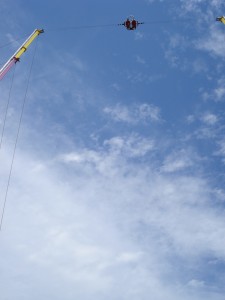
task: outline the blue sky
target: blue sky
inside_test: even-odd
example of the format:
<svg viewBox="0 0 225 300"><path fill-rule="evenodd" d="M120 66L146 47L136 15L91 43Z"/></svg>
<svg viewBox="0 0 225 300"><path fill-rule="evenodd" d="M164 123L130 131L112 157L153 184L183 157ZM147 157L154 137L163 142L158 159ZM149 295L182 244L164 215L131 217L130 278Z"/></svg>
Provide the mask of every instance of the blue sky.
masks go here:
<svg viewBox="0 0 225 300"><path fill-rule="evenodd" d="M48 1L2 0L0 10L2 23L0 45L11 44L0 48L2 64L11 56L23 41L36 28L45 28L45 33L39 36L13 169L2 230L0 234L0 282L1 300L51 299L80 300L98 299L149 300L181 300L220 300L224 299L225 262L224 179L225 147L224 124L225 78L225 25L215 22L216 17L225 14L225 1L215 0L164 0L108 1L104 0ZM29 71L35 48L35 41L16 66L15 75L0 158L0 206L2 210L14 144ZM146 23L132 33L119 26L101 26L94 28L76 28L69 30L70 26L104 25L121 23L130 13ZM12 71L1 81L0 113L1 129L12 76Z"/></svg>

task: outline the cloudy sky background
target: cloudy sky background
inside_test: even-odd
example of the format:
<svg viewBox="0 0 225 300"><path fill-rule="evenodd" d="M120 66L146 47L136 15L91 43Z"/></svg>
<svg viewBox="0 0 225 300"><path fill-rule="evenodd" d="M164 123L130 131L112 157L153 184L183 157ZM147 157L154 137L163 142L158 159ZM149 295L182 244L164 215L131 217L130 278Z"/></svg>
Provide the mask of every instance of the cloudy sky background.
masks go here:
<svg viewBox="0 0 225 300"><path fill-rule="evenodd" d="M3 224L0 234L0 300L52 299L79 300L99 299L153 300L196 300L203 299L224 300L225 288L225 229L224 206L225 197L224 182L225 145L224 126L225 78L225 26L214 21L217 16L225 14L225 5L223 0L170 0L166 1L150 0L111 1L103 0L49 1L1 0L0 5L1 22L0 63L4 63L35 28L44 28L45 32L27 51L16 66L5 131L0 156L0 206L2 211L15 140L30 67L33 56L34 62L8 194ZM118 26L101 26L94 28L68 28L76 26L120 24L131 13L146 24L138 28L136 32L129 32ZM13 71L1 81L0 118L2 128Z"/></svg>

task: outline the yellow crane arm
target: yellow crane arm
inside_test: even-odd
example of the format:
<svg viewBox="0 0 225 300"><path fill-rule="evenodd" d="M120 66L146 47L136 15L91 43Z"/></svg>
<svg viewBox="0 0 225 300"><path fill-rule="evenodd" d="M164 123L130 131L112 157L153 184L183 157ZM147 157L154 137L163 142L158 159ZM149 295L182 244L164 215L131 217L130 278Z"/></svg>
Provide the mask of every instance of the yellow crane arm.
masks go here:
<svg viewBox="0 0 225 300"><path fill-rule="evenodd" d="M34 31L26 40L22 45L14 54L4 65L0 70L0 81L5 75L18 60L19 62L19 60L21 56L27 49L34 40L38 35L44 32L44 30L42 29L35 29Z"/></svg>

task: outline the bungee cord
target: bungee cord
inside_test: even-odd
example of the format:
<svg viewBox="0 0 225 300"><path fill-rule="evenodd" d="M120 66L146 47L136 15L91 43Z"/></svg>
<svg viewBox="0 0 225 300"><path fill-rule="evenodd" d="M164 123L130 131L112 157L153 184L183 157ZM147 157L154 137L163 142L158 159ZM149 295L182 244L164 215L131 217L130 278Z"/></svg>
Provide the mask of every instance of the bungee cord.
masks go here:
<svg viewBox="0 0 225 300"><path fill-rule="evenodd" d="M124 26L124 23L114 23L110 24L105 24L87 25L82 25L66 26L50 28L45 29L45 32L64 31L85 29L104 28L111 27ZM142 25L151 25L175 23L182 23L189 22L195 20L192 18L193 19L187 18L189 19L180 19L162 20L152 20L140 22L138 22L138 24Z"/></svg>
<svg viewBox="0 0 225 300"><path fill-rule="evenodd" d="M8 193L11 179L14 161L19 137L21 127L24 111L25 105L27 98L28 91L30 83L30 80L34 62L35 54L36 56L37 46L37 41L36 43L32 59L28 75L27 83L26 85L25 92L23 100L21 112L18 126L15 143L14 146L12 159L11 163L10 170L7 183L5 195L4 199L3 206L1 214L0 225L0 233L2 230L3 220L4 218L6 205L8 197Z"/></svg>
<svg viewBox="0 0 225 300"><path fill-rule="evenodd" d="M10 86L9 91L6 107L4 115L3 123L2 128L1 134L0 145L0 150L1 150L3 139L5 129L6 121L8 113L9 105L11 99L11 95L13 86L15 73L16 65L15 66L13 70Z"/></svg>
<svg viewBox="0 0 225 300"><path fill-rule="evenodd" d="M7 47L15 43L16 42L23 40L26 36L22 36L24 37L17 38L10 42L0 45L0 49Z"/></svg>
<svg viewBox="0 0 225 300"><path fill-rule="evenodd" d="M104 24L102 25L87 25L75 26L71 26L61 27L51 28L47 29L47 32L58 31L76 30L83 29L101 28L108 27L115 27L121 24Z"/></svg>

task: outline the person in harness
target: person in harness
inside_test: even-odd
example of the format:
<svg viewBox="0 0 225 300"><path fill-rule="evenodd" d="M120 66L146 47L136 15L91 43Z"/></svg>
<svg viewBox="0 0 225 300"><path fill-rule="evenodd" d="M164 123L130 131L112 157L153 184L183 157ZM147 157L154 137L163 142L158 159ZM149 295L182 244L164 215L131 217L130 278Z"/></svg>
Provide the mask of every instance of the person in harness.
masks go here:
<svg viewBox="0 0 225 300"><path fill-rule="evenodd" d="M133 16L131 16L127 18L125 22L120 25L124 25L125 26L127 30L135 30L139 24L143 24L144 23L140 23L136 20L135 19Z"/></svg>

